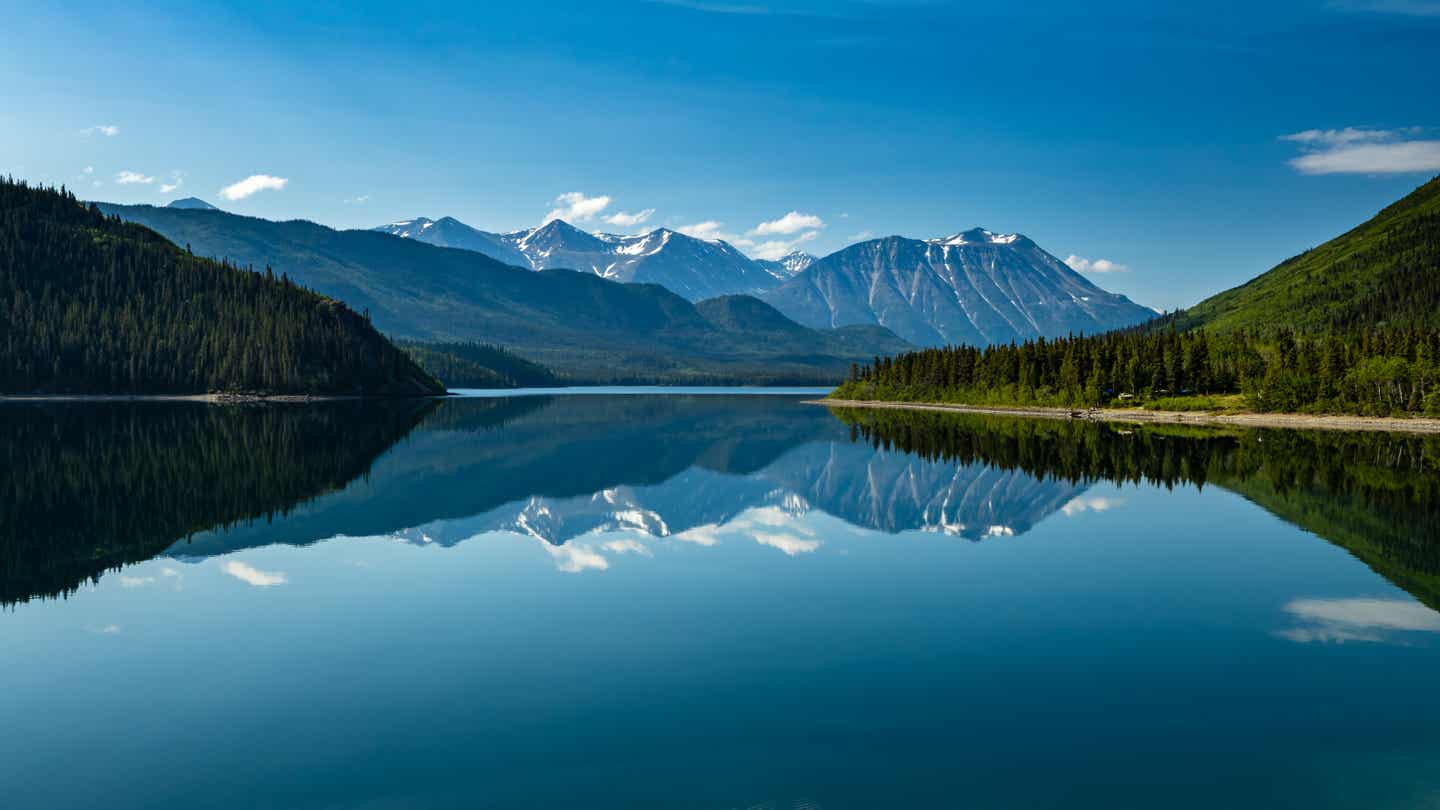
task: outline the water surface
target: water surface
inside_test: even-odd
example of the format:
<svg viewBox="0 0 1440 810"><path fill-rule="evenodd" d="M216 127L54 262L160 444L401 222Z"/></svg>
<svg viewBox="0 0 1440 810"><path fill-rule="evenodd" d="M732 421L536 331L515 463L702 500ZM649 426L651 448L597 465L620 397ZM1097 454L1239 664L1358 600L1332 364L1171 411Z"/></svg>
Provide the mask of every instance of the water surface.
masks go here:
<svg viewBox="0 0 1440 810"><path fill-rule="evenodd" d="M1440 804L1440 481L1436 438L1104 425L891 411L833 413L792 396L633 394L219 408L189 403L22 404L0 408L0 653L1 781L10 807L1157 807L1410 807Z"/></svg>

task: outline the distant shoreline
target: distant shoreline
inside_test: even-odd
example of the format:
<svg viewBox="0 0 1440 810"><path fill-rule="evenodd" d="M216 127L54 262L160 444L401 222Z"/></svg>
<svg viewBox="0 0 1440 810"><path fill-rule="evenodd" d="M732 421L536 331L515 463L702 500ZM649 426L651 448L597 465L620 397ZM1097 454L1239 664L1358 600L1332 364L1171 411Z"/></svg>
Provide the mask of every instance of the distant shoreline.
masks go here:
<svg viewBox="0 0 1440 810"><path fill-rule="evenodd" d="M1367 431L1429 433L1440 433L1440 419L1420 417L1413 418L1371 417L1344 415L1316 415L1285 413L1243 413L1227 414L1198 411L1161 411L1137 409L1098 409L1079 411L1064 408L979 406L863 400L824 400L808 400L804 403L829 407L934 411L1060 419L1080 419L1093 421L1209 425L1350 431ZM1078 417L1072 415L1077 412L1085 414Z"/></svg>
<svg viewBox="0 0 1440 810"><path fill-rule="evenodd" d="M194 402L210 404L295 403L387 399L424 399L451 396L449 391L442 394L430 394L405 397L354 395L291 394L279 395L237 394L153 394L149 395L133 394L0 394L0 403L13 402L92 402Z"/></svg>

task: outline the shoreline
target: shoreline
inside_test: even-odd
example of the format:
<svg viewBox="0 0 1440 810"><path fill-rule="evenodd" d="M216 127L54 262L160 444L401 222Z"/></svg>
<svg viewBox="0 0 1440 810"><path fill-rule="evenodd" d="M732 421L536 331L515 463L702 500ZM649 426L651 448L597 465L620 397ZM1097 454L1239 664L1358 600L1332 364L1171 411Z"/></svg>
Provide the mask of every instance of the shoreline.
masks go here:
<svg viewBox="0 0 1440 810"><path fill-rule="evenodd" d="M0 404L7 403L87 402L91 403L112 402L193 402L207 404L302 403L354 400L379 400L444 398L454 395L448 391L442 394L420 395L408 397L349 395L294 394L272 395L246 394L156 394L147 395L135 394L0 394Z"/></svg>
<svg viewBox="0 0 1440 810"><path fill-rule="evenodd" d="M839 408L894 409L1059 419L1074 419L1126 423L1154 423L1351 431L1403 432L1428 434L1440 432L1440 418L1372 417L1344 415L1318 415L1283 413L1266 414L1252 412L1229 414L1200 411L1159 411L1139 409L1109 409L1077 410L1036 406L980 406L864 400L823 400L805 400L805 404ZM1084 416L1073 416L1078 411Z"/></svg>

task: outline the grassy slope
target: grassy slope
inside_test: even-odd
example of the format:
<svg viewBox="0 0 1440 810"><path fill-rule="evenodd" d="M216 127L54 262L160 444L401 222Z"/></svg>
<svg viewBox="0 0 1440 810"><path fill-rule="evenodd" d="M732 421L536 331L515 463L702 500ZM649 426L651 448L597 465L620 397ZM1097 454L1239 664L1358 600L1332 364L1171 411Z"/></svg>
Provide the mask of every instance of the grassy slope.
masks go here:
<svg viewBox="0 0 1440 810"><path fill-rule="evenodd" d="M1202 326L1211 329L1261 328L1284 324L1311 331L1338 326L1377 325L1383 321L1440 325L1440 307L1434 299L1424 295L1406 295L1406 290L1434 289L1440 274L1440 177L1436 177L1353 230L1286 261L1245 284L1211 297L1180 314L1176 326L1185 329ZM1374 323L1356 322L1373 320L1376 314L1385 320Z"/></svg>

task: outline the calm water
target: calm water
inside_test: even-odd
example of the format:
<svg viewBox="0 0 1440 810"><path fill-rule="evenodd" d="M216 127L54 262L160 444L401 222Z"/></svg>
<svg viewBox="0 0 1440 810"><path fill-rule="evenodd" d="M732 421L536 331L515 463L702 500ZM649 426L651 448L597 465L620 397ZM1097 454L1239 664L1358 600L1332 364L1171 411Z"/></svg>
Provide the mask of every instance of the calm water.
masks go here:
<svg viewBox="0 0 1440 810"><path fill-rule="evenodd" d="M439 402L217 408L191 404L15 405L0 406L0 784L3 807L615 807L619 808L1440 807L1440 441L1395 436L1155 429L894 412L834 414L791 397L669 395L477 397Z"/></svg>

